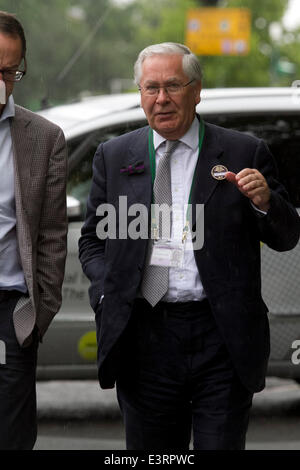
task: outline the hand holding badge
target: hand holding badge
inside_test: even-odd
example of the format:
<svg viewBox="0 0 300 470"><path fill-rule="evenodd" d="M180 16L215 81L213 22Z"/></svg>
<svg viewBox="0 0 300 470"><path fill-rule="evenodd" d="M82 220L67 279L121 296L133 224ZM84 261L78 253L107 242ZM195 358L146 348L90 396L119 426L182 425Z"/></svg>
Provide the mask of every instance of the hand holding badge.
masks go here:
<svg viewBox="0 0 300 470"><path fill-rule="evenodd" d="M238 174L228 171L225 176L226 180L234 184L239 189L241 193L248 197L257 208L263 211L267 212L270 206L270 190L266 180L262 174L256 169L244 168L246 169L241 170Z"/></svg>

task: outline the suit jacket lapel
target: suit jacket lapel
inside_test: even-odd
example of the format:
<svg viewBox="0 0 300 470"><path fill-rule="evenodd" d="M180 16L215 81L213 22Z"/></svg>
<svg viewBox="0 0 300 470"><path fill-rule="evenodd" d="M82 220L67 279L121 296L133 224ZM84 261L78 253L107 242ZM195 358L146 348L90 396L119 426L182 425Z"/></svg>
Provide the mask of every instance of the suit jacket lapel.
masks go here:
<svg viewBox="0 0 300 470"><path fill-rule="evenodd" d="M135 174L128 175L128 181L135 195L137 203L143 204L147 207L150 207L152 195L152 186L150 165L148 147L148 135L149 127L141 128L141 132L133 145L129 148L127 165L133 165L140 161L144 163L144 172Z"/></svg>
<svg viewBox="0 0 300 470"><path fill-rule="evenodd" d="M211 176L211 171L214 166L220 164L220 158L223 152L223 150L218 141L212 127L206 123L205 126L205 131L202 149L196 165L194 185L191 198L192 204L192 209L191 213L192 217L193 227L195 226L196 218L196 204L206 204L212 195L219 182Z"/></svg>
<svg viewBox="0 0 300 470"><path fill-rule="evenodd" d="M15 116L11 121L11 131L13 150L15 173L16 203L16 205L22 204L22 201L27 201L27 193L30 186L30 173L33 155L34 143L37 137L31 128L30 124L31 120L22 113L22 109L16 106L16 112Z"/></svg>

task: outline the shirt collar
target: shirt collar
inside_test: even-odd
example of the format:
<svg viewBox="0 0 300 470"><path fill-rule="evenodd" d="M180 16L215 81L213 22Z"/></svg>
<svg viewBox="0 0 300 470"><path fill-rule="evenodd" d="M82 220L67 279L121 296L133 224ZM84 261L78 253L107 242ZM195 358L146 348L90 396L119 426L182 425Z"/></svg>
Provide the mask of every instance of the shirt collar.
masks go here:
<svg viewBox="0 0 300 470"><path fill-rule="evenodd" d="M178 140L183 143L189 147L194 150L198 147L199 141L199 122L196 116L195 117L189 129L184 136L183 136ZM155 150L156 151L159 146L167 140L159 134L154 130L153 131L153 142Z"/></svg>
<svg viewBox="0 0 300 470"><path fill-rule="evenodd" d="M2 122L11 117L14 117L15 115L15 109L14 100L12 95L10 95L8 99L7 103L4 109L0 118L0 122Z"/></svg>

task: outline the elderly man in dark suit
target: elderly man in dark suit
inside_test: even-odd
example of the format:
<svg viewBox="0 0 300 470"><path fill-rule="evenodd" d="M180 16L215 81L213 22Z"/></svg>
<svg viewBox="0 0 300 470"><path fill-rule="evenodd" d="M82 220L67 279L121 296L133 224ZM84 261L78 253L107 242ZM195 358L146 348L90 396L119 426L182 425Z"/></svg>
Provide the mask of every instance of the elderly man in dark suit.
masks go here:
<svg viewBox="0 0 300 470"><path fill-rule="evenodd" d="M0 197L0 390L0 449L32 449L37 438L35 378L38 343L46 331L61 302L61 288L65 267L67 222L66 215L66 171L67 155L65 141L62 131L51 123L29 111L14 104L12 93L15 83L21 80L26 72L26 41L22 26L14 16L0 11L0 172L1 176Z"/></svg>
<svg viewBox="0 0 300 470"><path fill-rule="evenodd" d="M264 388L269 349L269 330L266 307L261 296L260 261L260 241L279 251L293 249L299 238L299 217L290 202L286 191L278 181L272 156L264 143L253 137L205 123L195 112L195 107L200 101L201 71L197 58L183 45L171 43L150 46L141 52L135 65L135 77L141 93L141 102L150 126L121 136L99 146L94 159L93 179L87 207L87 214L80 241L80 257L84 271L91 281L90 300L96 314L99 378L102 388L113 387L116 381L119 402L124 417L128 449L163 450L167 449L188 450L192 430L195 449L243 449L253 394ZM163 205L172 206L171 217L161 217ZM143 216L133 217L137 204ZM131 231L140 224L140 236ZM111 221L116 221L116 231L111 228ZM127 238L124 234L124 226L128 228Z"/></svg>

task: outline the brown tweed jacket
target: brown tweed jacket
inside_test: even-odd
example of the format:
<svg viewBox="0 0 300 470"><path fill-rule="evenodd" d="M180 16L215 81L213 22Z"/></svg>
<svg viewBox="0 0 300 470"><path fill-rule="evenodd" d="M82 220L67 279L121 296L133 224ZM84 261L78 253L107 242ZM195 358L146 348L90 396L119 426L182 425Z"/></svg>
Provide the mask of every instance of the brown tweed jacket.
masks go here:
<svg viewBox="0 0 300 470"><path fill-rule="evenodd" d="M13 147L15 178L15 195L18 245L29 296L20 298L15 310L13 319L17 338L20 345L26 345L30 340L32 332L36 324L41 338L61 305L61 287L64 275L66 251L67 219L66 210L67 151L63 133L60 128L41 117L17 105L15 117L11 119L11 132Z"/></svg>

